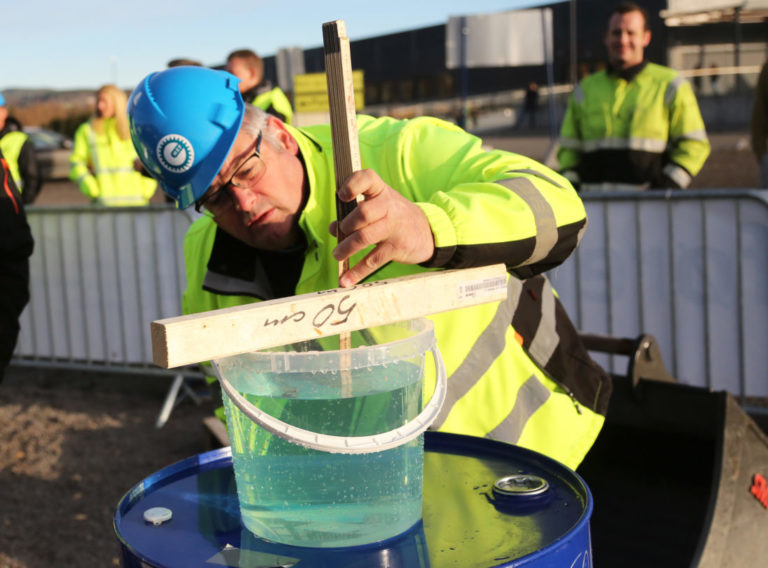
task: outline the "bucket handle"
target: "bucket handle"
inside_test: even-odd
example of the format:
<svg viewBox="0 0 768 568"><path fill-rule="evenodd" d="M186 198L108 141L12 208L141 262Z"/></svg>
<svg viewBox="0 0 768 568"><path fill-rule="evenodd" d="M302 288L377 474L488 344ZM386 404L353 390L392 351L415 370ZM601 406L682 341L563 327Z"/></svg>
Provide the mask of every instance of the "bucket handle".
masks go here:
<svg viewBox="0 0 768 568"><path fill-rule="evenodd" d="M235 405L254 422L271 433L291 443L312 449L330 453L351 454L364 454L388 450L404 444L422 434L436 418L445 400L447 388L446 368L437 345L433 344L430 350L433 354L436 364L437 380L433 395L420 414L406 424L388 432L366 436L350 437L329 435L317 433L288 424L257 408L240 394L229 381L218 370L214 361L215 372L223 389Z"/></svg>

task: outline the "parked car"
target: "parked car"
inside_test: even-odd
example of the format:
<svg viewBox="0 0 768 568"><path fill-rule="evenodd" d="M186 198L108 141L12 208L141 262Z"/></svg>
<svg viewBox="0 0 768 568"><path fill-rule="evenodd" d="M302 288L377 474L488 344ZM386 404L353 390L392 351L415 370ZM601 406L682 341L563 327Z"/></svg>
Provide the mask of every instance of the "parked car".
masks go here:
<svg viewBox="0 0 768 568"><path fill-rule="evenodd" d="M35 147L38 163L40 167L43 180L67 179L70 170L69 160L73 145L72 140L55 131L39 127L27 127L23 130L29 135Z"/></svg>

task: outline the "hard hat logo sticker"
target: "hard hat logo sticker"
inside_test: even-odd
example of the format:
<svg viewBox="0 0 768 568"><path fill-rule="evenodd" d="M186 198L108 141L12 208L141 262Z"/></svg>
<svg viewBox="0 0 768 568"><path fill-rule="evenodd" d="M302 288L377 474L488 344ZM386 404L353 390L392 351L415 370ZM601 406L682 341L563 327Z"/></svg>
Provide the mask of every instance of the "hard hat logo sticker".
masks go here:
<svg viewBox="0 0 768 568"><path fill-rule="evenodd" d="M189 141L183 136L175 134L170 134L162 138L158 143L156 149L158 159L163 168L175 173L181 173L189 170L194 162L194 152L193 147Z"/></svg>

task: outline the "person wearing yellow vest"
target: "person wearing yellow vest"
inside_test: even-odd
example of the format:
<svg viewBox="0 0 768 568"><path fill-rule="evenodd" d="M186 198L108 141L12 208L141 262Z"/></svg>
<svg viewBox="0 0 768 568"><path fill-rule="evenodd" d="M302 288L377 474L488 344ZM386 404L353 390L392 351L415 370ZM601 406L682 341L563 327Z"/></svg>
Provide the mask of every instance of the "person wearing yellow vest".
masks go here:
<svg viewBox="0 0 768 568"><path fill-rule="evenodd" d="M230 53L227 58L227 71L236 76L241 80L239 88L245 102L252 104L281 119L284 123L292 124L293 111L290 101L283 91L277 86L273 86L271 82L264 78L264 66L263 59L250 49L239 49Z"/></svg>
<svg viewBox="0 0 768 568"><path fill-rule="evenodd" d="M609 62L608 68L585 78L576 86L570 98L561 129L558 156L560 171L581 191L606 190L685 189L702 168L710 152L705 126L691 85L673 69L644 61L644 51L651 39L647 10L631 2L623 2L611 10L605 40Z"/></svg>
<svg viewBox="0 0 768 568"><path fill-rule="evenodd" d="M0 95L0 146L15 184L22 198L23 203L28 204L32 203L38 194L42 181L33 142L23 130L20 123L9 115L4 96Z"/></svg>
<svg viewBox="0 0 768 568"><path fill-rule="evenodd" d="M405 120L357 116L363 169L347 179L337 194L344 201L365 197L340 225L345 238L337 244L332 136L329 124L296 129L242 101L234 75L220 71L187 67L155 72L142 81L130 98L128 110L133 140L146 168L183 209L193 205L205 214L191 226L185 239L187 286L183 299L183 312L191 313L435 270L505 263L507 267L508 300L431 316L449 377L447 401L433 426L437 430L492 438L534 449L576 468L601 430L611 390L611 378L590 358L543 272L563 262L577 245L587 225L584 205L566 178L525 156L482 148L482 141L448 122L428 117ZM349 258L351 269L338 277L338 261Z"/></svg>
<svg viewBox="0 0 768 568"><path fill-rule="evenodd" d="M78 185L82 193L95 204L110 206L143 206L148 204L157 187L156 180L141 174L142 169L131 141L125 111L127 98L125 93L113 85L105 85L98 90L95 117L80 125L75 133L73 149L70 159L70 179Z"/></svg>

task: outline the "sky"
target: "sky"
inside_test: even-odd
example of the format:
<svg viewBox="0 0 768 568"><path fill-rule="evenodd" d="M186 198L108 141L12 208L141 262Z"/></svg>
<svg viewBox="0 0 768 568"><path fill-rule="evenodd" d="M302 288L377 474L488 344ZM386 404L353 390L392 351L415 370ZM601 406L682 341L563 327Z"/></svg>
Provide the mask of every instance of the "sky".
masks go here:
<svg viewBox="0 0 768 568"><path fill-rule="evenodd" d="M228 53L235 49L249 48L264 56L275 55L279 49L291 47L309 48L322 47L322 23L339 19L344 21L351 41L407 30L446 23L451 16L483 14L530 7L548 3L542 0L387 0L380 2L341 0L312 1L300 0L187 0L181 3L162 0L131 0L124 2L85 0L0 0L4 28L0 36L0 51L3 55L0 76L0 91L10 88L95 89L109 82L130 90L149 73L164 68L169 60L182 57L195 59L208 66L224 63Z"/></svg>

